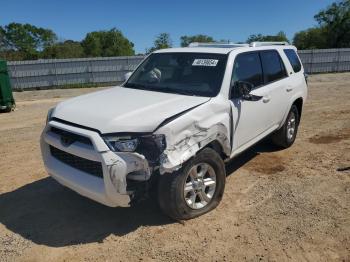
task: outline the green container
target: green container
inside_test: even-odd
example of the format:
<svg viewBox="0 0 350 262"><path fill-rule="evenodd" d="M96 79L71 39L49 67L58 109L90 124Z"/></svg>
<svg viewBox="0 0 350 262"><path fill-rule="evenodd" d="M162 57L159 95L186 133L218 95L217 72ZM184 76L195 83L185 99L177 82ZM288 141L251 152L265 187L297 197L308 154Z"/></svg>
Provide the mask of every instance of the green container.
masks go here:
<svg viewBox="0 0 350 262"><path fill-rule="evenodd" d="M0 60L0 111L10 112L15 106L15 102L13 97L12 90L10 82L9 74L8 73L6 61L2 60Z"/></svg>

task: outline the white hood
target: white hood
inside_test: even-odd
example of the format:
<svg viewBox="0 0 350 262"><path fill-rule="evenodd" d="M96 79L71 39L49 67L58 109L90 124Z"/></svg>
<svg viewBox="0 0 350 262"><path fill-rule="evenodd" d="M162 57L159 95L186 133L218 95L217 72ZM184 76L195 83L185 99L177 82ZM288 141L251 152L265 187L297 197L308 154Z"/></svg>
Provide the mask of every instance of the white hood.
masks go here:
<svg viewBox="0 0 350 262"><path fill-rule="evenodd" d="M58 104L52 116L72 123L96 129L103 133L126 132L152 132L162 122L166 119L174 115L205 102L211 98L173 94L169 93L155 92L119 87L114 87L109 89L88 94L67 100Z"/></svg>

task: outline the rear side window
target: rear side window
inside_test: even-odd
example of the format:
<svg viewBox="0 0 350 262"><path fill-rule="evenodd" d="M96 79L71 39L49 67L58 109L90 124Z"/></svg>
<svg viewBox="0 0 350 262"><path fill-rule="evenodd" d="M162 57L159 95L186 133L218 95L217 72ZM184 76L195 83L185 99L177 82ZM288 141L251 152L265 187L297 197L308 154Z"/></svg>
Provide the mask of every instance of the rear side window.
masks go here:
<svg viewBox="0 0 350 262"><path fill-rule="evenodd" d="M238 55L235 60L234 69L233 67L232 83L236 82L237 81L241 81L248 82L254 85L254 87L257 87L263 84L263 80L262 71L260 60L258 51L253 53L243 53Z"/></svg>
<svg viewBox="0 0 350 262"><path fill-rule="evenodd" d="M260 52L261 59L264 75L264 80L265 84L278 80L282 78L286 77L286 73L283 62L282 61L277 51L273 50L267 50L269 51L264 51Z"/></svg>
<svg viewBox="0 0 350 262"><path fill-rule="evenodd" d="M295 51L296 50L290 49L284 49L284 53L285 53L289 61L290 62L294 72L296 73L300 71L301 69L301 63Z"/></svg>

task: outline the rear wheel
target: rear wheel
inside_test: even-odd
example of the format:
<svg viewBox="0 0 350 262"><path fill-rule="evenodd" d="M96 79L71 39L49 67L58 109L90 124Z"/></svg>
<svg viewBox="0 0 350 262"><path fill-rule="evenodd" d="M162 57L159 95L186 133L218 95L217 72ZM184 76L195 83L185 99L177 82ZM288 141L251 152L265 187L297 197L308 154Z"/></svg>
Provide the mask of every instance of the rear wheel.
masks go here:
<svg viewBox="0 0 350 262"><path fill-rule="evenodd" d="M292 106L287 117L285 122L283 126L272 135L272 139L273 143L280 147L287 148L291 146L294 142L297 134L299 123L299 113L297 108L296 105L292 105Z"/></svg>
<svg viewBox="0 0 350 262"><path fill-rule="evenodd" d="M167 174L161 175L159 183L159 203L162 210L169 216L178 220L184 220L193 218L199 216L208 212L215 208L219 203L223 195L226 176L224 163L220 156L213 150L209 148L204 148L195 158L190 160L178 171L171 174Z"/></svg>

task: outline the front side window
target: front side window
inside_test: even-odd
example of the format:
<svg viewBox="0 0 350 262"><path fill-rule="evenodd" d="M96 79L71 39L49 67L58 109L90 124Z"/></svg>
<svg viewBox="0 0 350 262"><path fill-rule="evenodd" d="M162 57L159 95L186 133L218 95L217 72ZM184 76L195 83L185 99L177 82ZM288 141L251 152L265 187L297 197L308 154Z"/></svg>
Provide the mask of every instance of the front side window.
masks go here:
<svg viewBox="0 0 350 262"><path fill-rule="evenodd" d="M264 83L267 84L274 81L281 79L287 76L285 70L284 65L277 51L273 50L269 50L265 51L261 51L260 53L261 59L264 75Z"/></svg>
<svg viewBox="0 0 350 262"><path fill-rule="evenodd" d="M227 59L227 54L193 53L156 53L149 56L138 68L124 85L124 87L131 88L154 91L189 95L213 97L219 93L225 71Z"/></svg>
<svg viewBox="0 0 350 262"><path fill-rule="evenodd" d="M294 72L296 73L300 71L301 69L301 63L295 51L296 50L290 49L285 49L283 50L287 57L289 61L290 62Z"/></svg>
<svg viewBox="0 0 350 262"><path fill-rule="evenodd" d="M251 84L256 88L262 85L263 83L263 78L261 64L258 52L253 52L249 53L244 53L240 54L236 57L233 69L232 78L232 84L234 84L234 82L239 81L247 82Z"/></svg>

